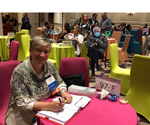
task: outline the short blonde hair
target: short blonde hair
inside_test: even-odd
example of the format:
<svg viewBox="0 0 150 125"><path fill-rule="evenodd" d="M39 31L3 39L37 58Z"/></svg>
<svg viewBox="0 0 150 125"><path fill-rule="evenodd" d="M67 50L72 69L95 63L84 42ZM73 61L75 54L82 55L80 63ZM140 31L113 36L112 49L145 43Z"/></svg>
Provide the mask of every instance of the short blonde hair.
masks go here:
<svg viewBox="0 0 150 125"><path fill-rule="evenodd" d="M81 29L80 26L74 26L76 29L79 35L81 33Z"/></svg>
<svg viewBox="0 0 150 125"><path fill-rule="evenodd" d="M30 50L32 50L40 46L45 46L49 45L49 52L50 52L52 48L51 45L51 41L44 36L40 35L42 36L36 36L31 40L30 45Z"/></svg>

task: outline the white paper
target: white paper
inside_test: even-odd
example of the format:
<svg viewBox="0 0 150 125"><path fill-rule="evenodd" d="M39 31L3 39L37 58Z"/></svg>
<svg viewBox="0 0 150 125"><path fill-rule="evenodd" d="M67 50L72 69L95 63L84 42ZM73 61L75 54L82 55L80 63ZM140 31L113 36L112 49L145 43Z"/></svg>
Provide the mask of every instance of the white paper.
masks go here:
<svg viewBox="0 0 150 125"><path fill-rule="evenodd" d="M39 115L50 117L48 118L56 122L63 123L67 122L72 116L80 110L80 108L84 108L89 102L91 100L90 98L85 96L71 95L73 98L72 103L70 104L65 104L65 105L62 111L58 112L46 111L39 111L38 114ZM58 101L60 97L56 97L58 98L53 99L53 101Z"/></svg>

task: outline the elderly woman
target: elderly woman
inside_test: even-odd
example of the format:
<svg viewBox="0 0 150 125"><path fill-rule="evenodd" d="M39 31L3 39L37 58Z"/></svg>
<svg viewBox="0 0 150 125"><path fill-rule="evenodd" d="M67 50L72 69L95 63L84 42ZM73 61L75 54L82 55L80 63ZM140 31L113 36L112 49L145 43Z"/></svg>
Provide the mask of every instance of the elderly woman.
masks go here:
<svg viewBox="0 0 150 125"><path fill-rule="evenodd" d="M18 65L14 70L11 79L11 93L10 100L7 112L5 117L5 121L7 125L29 125L33 124L36 120L34 116L37 112L38 111L44 110L57 112L62 110L66 99L69 104L72 100L72 96L67 93L66 90L66 85L58 74L54 66L51 62L47 60L49 56L51 49L51 45L49 40L42 36L37 36L35 37L34 37L30 44L30 58ZM50 102L42 102L46 99L52 95L53 95L56 93L62 96L62 104L58 101Z"/></svg>
<svg viewBox="0 0 150 125"><path fill-rule="evenodd" d="M73 33L66 34L64 37L66 39L72 39L73 46L75 47L75 54L76 56L80 56L81 51L84 38L80 33L81 33L81 30L79 26L74 26L74 28Z"/></svg>
<svg viewBox="0 0 150 125"><path fill-rule="evenodd" d="M100 28L97 26L93 28L93 34L87 38L86 44L85 44L88 49L88 52L87 57L88 55L91 59L91 65L92 71L92 75L95 76L95 69L94 71L95 67L95 63L98 64L98 59L100 59L104 58L104 54L105 50L106 49L108 45L107 40L105 35L102 35Z"/></svg>

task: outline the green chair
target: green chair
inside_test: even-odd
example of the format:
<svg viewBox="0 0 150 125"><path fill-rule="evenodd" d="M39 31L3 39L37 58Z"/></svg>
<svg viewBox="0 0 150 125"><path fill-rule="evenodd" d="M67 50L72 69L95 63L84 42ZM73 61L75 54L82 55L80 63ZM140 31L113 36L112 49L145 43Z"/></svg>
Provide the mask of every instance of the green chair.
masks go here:
<svg viewBox="0 0 150 125"><path fill-rule="evenodd" d="M135 55L133 58L132 64L131 66L130 83L130 88L127 94L126 95L129 99L129 104L133 107L136 112L142 115L149 121L150 121L150 58L145 56L139 55Z"/></svg>
<svg viewBox="0 0 150 125"><path fill-rule="evenodd" d="M120 68L118 65L118 47L116 43L112 44L110 44L110 73L109 77L119 79L121 80L121 88L120 93L126 95L127 91L128 92L130 85L130 69Z"/></svg>
<svg viewBox="0 0 150 125"><path fill-rule="evenodd" d="M56 61L52 59L47 59L51 62L52 62L56 69L56 64L57 62Z"/></svg>
<svg viewBox="0 0 150 125"><path fill-rule="evenodd" d="M26 29L22 29L21 32L25 33L25 35L29 35L29 30Z"/></svg>
<svg viewBox="0 0 150 125"><path fill-rule="evenodd" d="M28 35L31 36L29 34L29 30L25 29L23 29L20 31L26 34L24 35ZM30 40L32 40L31 37L30 38Z"/></svg>
<svg viewBox="0 0 150 125"><path fill-rule="evenodd" d="M22 46L21 35L25 35L25 33L21 32L16 32L14 39L14 40L19 42L19 48L18 55L18 59L19 61L23 61L24 59L24 54Z"/></svg>
<svg viewBox="0 0 150 125"><path fill-rule="evenodd" d="M22 46L24 54L24 57L22 57L23 59L23 61L30 57L30 51L29 53L30 45L30 36L28 35L22 35L21 38Z"/></svg>
<svg viewBox="0 0 150 125"><path fill-rule="evenodd" d="M28 35L23 35L21 36L22 42L22 46L24 53L24 57L23 61L30 57L29 48L30 50L30 36ZM52 59L47 59L53 63L56 68L56 61Z"/></svg>
<svg viewBox="0 0 150 125"><path fill-rule="evenodd" d="M88 65L89 63L89 57L87 56L88 50L86 46L85 47L86 42L87 41L85 41L82 46L80 57L85 57L87 61ZM89 68L89 77L91 77L91 73Z"/></svg>
<svg viewBox="0 0 150 125"><path fill-rule="evenodd" d="M86 46L85 47L86 42L87 41L85 41L82 46L80 57L84 57L88 60L86 61L89 62L89 57L87 56L88 50Z"/></svg>

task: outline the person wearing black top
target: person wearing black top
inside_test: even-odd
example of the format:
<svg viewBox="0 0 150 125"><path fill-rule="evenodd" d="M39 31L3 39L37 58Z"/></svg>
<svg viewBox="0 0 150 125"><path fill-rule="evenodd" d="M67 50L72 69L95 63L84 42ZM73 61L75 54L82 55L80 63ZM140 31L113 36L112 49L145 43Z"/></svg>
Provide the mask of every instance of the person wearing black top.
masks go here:
<svg viewBox="0 0 150 125"><path fill-rule="evenodd" d="M71 30L69 23L65 23L64 28L64 29L61 34L60 33L59 39L64 39L64 36L72 31Z"/></svg>
<svg viewBox="0 0 150 125"><path fill-rule="evenodd" d="M98 64L98 59L100 59L104 58L105 47L106 49L108 45L106 36L101 33L101 29L97 26L93 28L93 34L91 36L87 37L87 39L86 44L85 44L88 49L88 53L87 56L91 58L91 62L92 76L95 76L95 69L94 71L95 67L95 63Z"/></svg>
<svg viewBox="0 0 150 125"><path fill-rule="evenodd" d="M88 16L87 14L83 14L83 17L82 15L81 21L79 25L81 29L81 35L85 36L84 37L84 40L86 40L88 36L89 36L91 32L90 27Z"/></svg>
<svg viewBox="0 0 150 125"><path fill-rule="evenodd" d="M89 21L90 26L91 32L95 26L99 26L99 22L96 20L97 16L97 14L95 12L92 16L91 20L90 18Z"/></svg>

